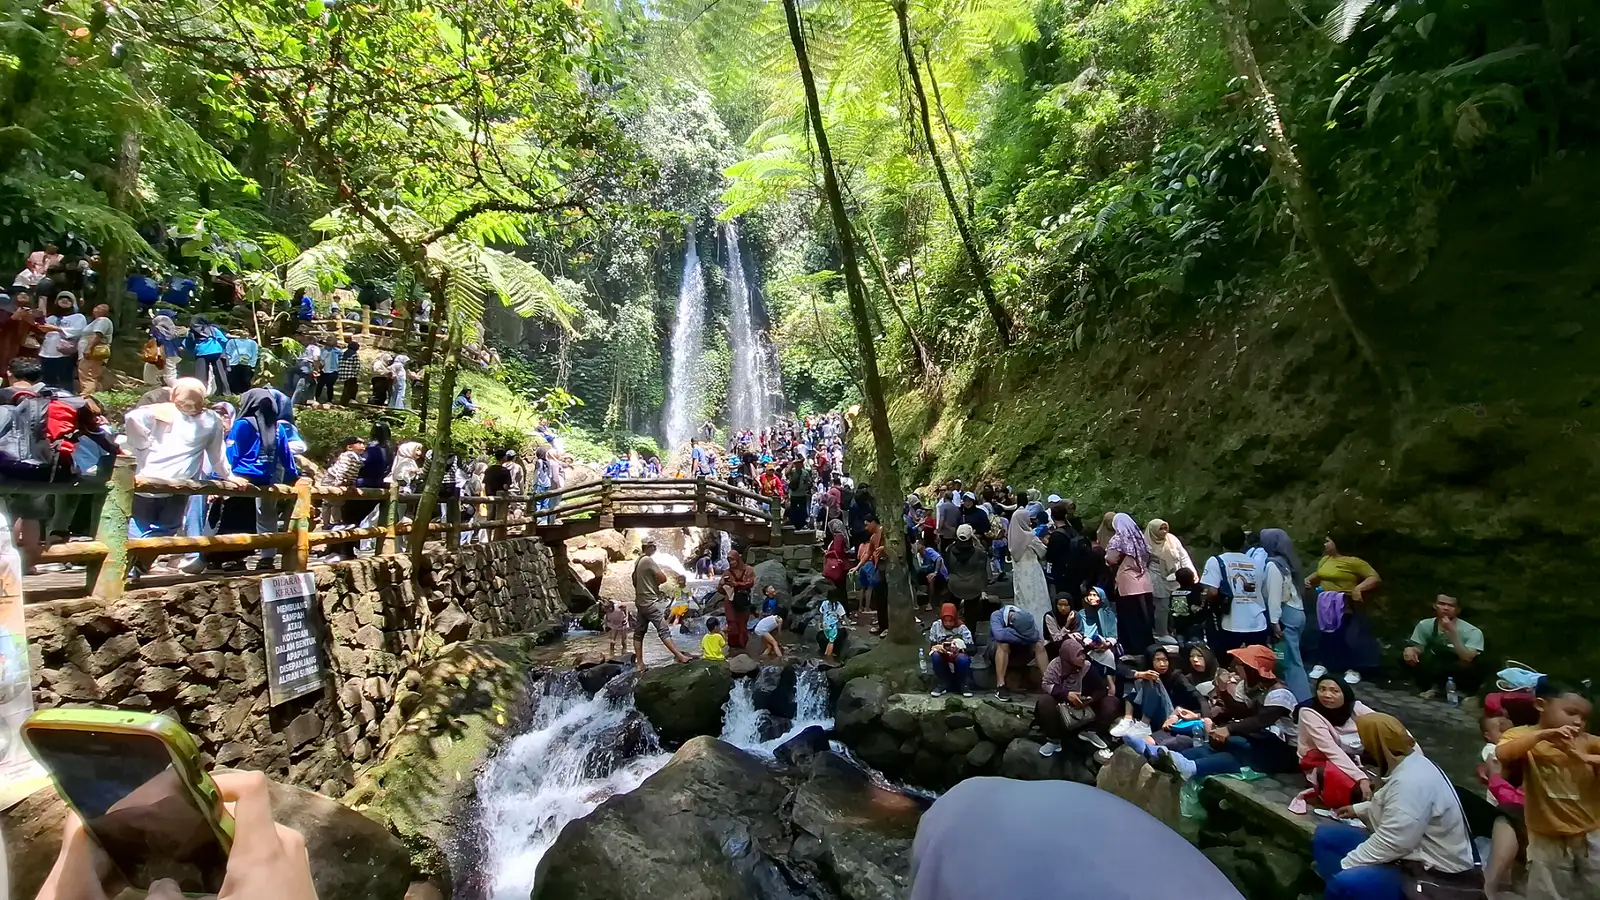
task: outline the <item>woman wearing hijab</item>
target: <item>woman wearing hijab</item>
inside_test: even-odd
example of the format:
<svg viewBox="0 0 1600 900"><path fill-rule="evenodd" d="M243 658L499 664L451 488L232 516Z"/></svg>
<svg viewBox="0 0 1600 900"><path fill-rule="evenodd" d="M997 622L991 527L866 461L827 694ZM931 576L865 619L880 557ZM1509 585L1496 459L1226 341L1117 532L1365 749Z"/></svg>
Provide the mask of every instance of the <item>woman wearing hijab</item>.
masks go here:
<svg viewBox="0 0 1600 900"><path fill-rule="evenodd" d="M1302 654L1301 645L1306 619L1301 589L1303 572L1289 535L1283 529L1269 528L1260 532L1258 541L1269 557L1263 587L1268 603L1269 619L1284 647L1284 658L1279 668L1282 679L1302 704L1311 698L1312 691Z"/></svg>
<svg viewBox="0 0 1600 900"><path fill-rule="evenodd" d="M1172 593L1179 588L1177 573L1184 568L1199 574L1188 552L1179 538L1172 533L1166 520L1157 518L1149 521L1144 531L1150 554L1150 574L1154 598L1154 632L1160 636L1173 635L1170 615Z"/></svg>
<svg viewBox="0 0 1600 900"><path fill-rule="evenodd" d="M1143 532L1132 517L1125 513L1116 513L1113 519L1113 534L1106 546L1106 566L1115 570L1114 581L1117 595L1115 603L1120 638L1124 646L1131 650L1154 644L1154 595L1150 572L1151 552Z"/></svg>
<svg viewBox="0 0 1600 900"><path fill-rule="evenodd" d="M389 407L396 409L408 409L407 402L408 376L406 365L409 361L409 357L404 354L398 354L394 358L390 368L390 375L393 385L393 389L389 399Z"/></svg>
<svg viewBox="0 0 1600 900"><path fill-rule="evenodd" d="M1315 867L1324 880L1326 900L1366 900L1370 898L1400 898L1416 890L1415 896L1424 896L1420 889L1408 889L1407 884L1434 883L1445 889L1438 896L1482 896L1483 880L1460 799L1453 784L1437 765L1425 756L1399 720L1383 712L1357 716L1357 729L1366 759L1385 781L1370 800L1338 810L1341 817L1360 818L1367 830L1339 823L1318 826L1312 844Z"/></svg>
<svg viewBox="0 0 1600 900"><path fill-rule="evenodd" d="M1372 793L1370 778L1357 762L1362 749L1358 731L1358 718L1371 714L1373 710L1356 700L1352 688L1336 678L1324 677L1315 682L1313 697L1296 708L1297 736L1297 754L1302 770L1327 808L1337 809L1359 801L1371 799Z"/></svg>
<svg viewBox="0 0 1600 900"><path fill-rule="evenodd" d="M204 316L196 315L192 319L185 341L185 349L192 354L196 363L195 378L207 386L207 395L216 392L219 386L227 385L227 372L222 362L226 347L225 338L221 331Z"/></svg>
<svg viewBox="0 0 1600 900"><path fill-rule="evenodd" d="M931 696L938 697L947 692L972 696L971 667L970 653L975 644L970 628L961 620L955 603L944 603L941 608L940 618L931 625L928 633L929 647L929 662L936 682Z"/></svg>
<svg viewBox="0 0 1600 900"><path fill-rule="evenodd" d="M227 457L235 475L258 487L292 483L301 476L292 447L299 437L292 424L280 418L279 393L266 388L253 388L242 395L237 415L226 440ZM273 498L228 497L223 499L218 533L272 533L279 530L280 501ZM224 571L242 570L247 552L209 553L208 562L220 563ZM269 548L262 551L258 571L275 568L276 549Z"/></svg>
<svg viewBox="0 0 1600 900"><path fill-rule="evenodd" d="M1013 564L1014 604L1032 615L1036 622L1042 621L1052 605L1042 566L1046 548L1042 540L1034 533L1032 516L1024 510L1019 510L1010 520L1007 538Z"/></svg>
<svg viewBox="0 0 1600 900"><path fill-rule="evenodd" d="M755 582L755 570L743 561L742 555L737 550L728 550L728 569L722 578L720 587L724 594L724 610L726 621L726 635L730 646L744 648L748 639L748 619L751 607L750 594Z"/></svg>
<svg viewBox="0 0 1600 900"><path fill-rule="evenodd" d="M149 331L150 339L154 346L146 349L153 351L145 360L144 378L145 384L172 386L176 380L178 363L183 351L186 333L179 329L172 318L166 315L158 315L153 318ZM157 364L155 353L159 353L161 361Z"/></svg>

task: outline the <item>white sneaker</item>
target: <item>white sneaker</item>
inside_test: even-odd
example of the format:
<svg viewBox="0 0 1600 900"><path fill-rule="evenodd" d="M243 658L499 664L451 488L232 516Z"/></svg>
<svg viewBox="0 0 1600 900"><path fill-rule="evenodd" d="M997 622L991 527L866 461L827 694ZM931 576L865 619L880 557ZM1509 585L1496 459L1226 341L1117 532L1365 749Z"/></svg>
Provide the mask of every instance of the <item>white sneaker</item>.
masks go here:
<svg viewBox="0 0 1600 900"><path fill-rule="evenodd" d="M1113 756L1112 752L1109 750L1099 750L1095 752L1094 757L1096 761L1103 765L1109 763Z"/></svg>
<svg viewBox="0 0 1600 900"><path fill-rule="evenodd" d="M1129 730L1134 725L1134 720L1128 717L1122 717L1110 730L1110 735L1115 738L1121 738L1126 735Z"/></svg>
<svg viewBox="0 0 1600 900"><path fill-rule="evenodd" d="M945 691L943 688L934 688L930 693L931 696L936 698L944 695Z"/></svg>
<svg viewBox="0 0 1600 900"><path fill-rule="evenodd" d="M1152 727L1141 721L1134 721L1121 737L1123 741L1136 747L1152 735Z"/></svg>
<svg viewBox="0 0 1600 900"><path fill-rule="evenodd" d="M1313 667L1308 673L1308 678L1313 681L1321 678L1326 675L1328 670L1325 666L1319 664Z"/></svg>
<svg viewBox="0 0 1600 900"><path fill-rule="evenodd" d="M1078 733L1078 738L1100 750L1105 750L1109 748L1106 742L1096 732L1085 730Z"/></svg>
<svg viewBox="0 0 1600 900"><path fill-rule="evenodd" d="M1048 742L1040 746L1038 753L1044 757L1052 757L1061 750L1060 744L1053 742Z"/></svg>
<svg viewBox="0 0 1600 900"><path fill-rule="evenodd" d="M1360 683L1362 679L1360 674L1354 670L1347 670L1343 676L1343 680L1346 684L1353 685Z"/></svg>

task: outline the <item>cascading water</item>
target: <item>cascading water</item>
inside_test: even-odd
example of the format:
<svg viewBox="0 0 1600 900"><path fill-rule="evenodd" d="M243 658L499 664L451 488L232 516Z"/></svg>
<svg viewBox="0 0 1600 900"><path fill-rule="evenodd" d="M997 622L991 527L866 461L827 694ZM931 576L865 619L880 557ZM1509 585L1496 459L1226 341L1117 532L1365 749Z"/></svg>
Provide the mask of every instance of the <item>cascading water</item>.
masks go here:
<svg viewBox="0 0 1600 900"><path fill-rule="evenodd" d="M750 752L769 758L778 747L811 726L820 726L827 730L832 730L833 719L829 705L830 693L826 673L819 669L804 669L798 673L795 685L795 714L787 730L773 738L762 740L761 733L771 714L757 707L755 696L756 677L744 677L736 679L724 708L724 727L721 739Z"/></svg>
<svg viewBox="0 0 1600 900"><path fill-rule="evenodd" d="M759 430L769 426L775 397L780 391L780 381L772 348L756 325L752 298L745 275L743 256L736 226L731 222L724 225L724 238L727 250L727 278L729 301L731 309L729 339L732 358L729 405L731 425L734 430L746 429Z"/></svg>
<svg viewBox="0 0 1600 900"><path fill-rule="evenodd" d="M481 858L479 868L484 887L479 894L491 900L527 900L540 861L566 824L589 813L612 795L633 790L671 757L660 751L654 734L624 691L614 697L605 689L590 697L570 671L550 675L542 683L535 711L525 730L504 746L479 775Z"/></svg>
<svg viewBox="0 0 1600 900"><path fill-rule="evenodd" d="M699 379L695 368L701 358L705 308L705 284L692 225L689 229L673 332L671 369L669 375L663 430L669 447L676 450L692 437L700 407Z"/></svg>

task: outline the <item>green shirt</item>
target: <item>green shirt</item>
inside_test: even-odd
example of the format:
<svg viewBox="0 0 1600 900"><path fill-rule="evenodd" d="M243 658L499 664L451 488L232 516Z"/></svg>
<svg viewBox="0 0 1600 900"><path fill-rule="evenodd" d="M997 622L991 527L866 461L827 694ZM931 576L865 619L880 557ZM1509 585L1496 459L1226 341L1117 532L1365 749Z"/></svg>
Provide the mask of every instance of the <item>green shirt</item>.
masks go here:
<svg viewBox="0 0 1600 900"><path fill-rule="evenodd" d="M1434 652L1454 654L1455 650L1449 634L1439 627L1437 618L1428 618L1418 622L1408 640L1409 644ZM1456 619L1457 633L1466 649L1482 653L1485 648L1483 631L1462 619Z"/></svg>

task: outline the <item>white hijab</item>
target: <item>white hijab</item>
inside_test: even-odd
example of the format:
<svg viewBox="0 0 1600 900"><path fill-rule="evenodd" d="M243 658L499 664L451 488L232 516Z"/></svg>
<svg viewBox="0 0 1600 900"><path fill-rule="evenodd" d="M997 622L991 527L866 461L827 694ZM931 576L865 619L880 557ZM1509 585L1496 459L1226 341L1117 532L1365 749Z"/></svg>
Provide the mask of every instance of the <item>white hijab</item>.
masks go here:
<svg viewBox="0 0 1600 900"><path fill-rule="evenodd" d="M1032 517L1025 509L1019 509L1011 515L1009 524L1008 537L1009 550L1013 558L1017 560L1027 547L1038 540L1033 532Z"/></svg>

